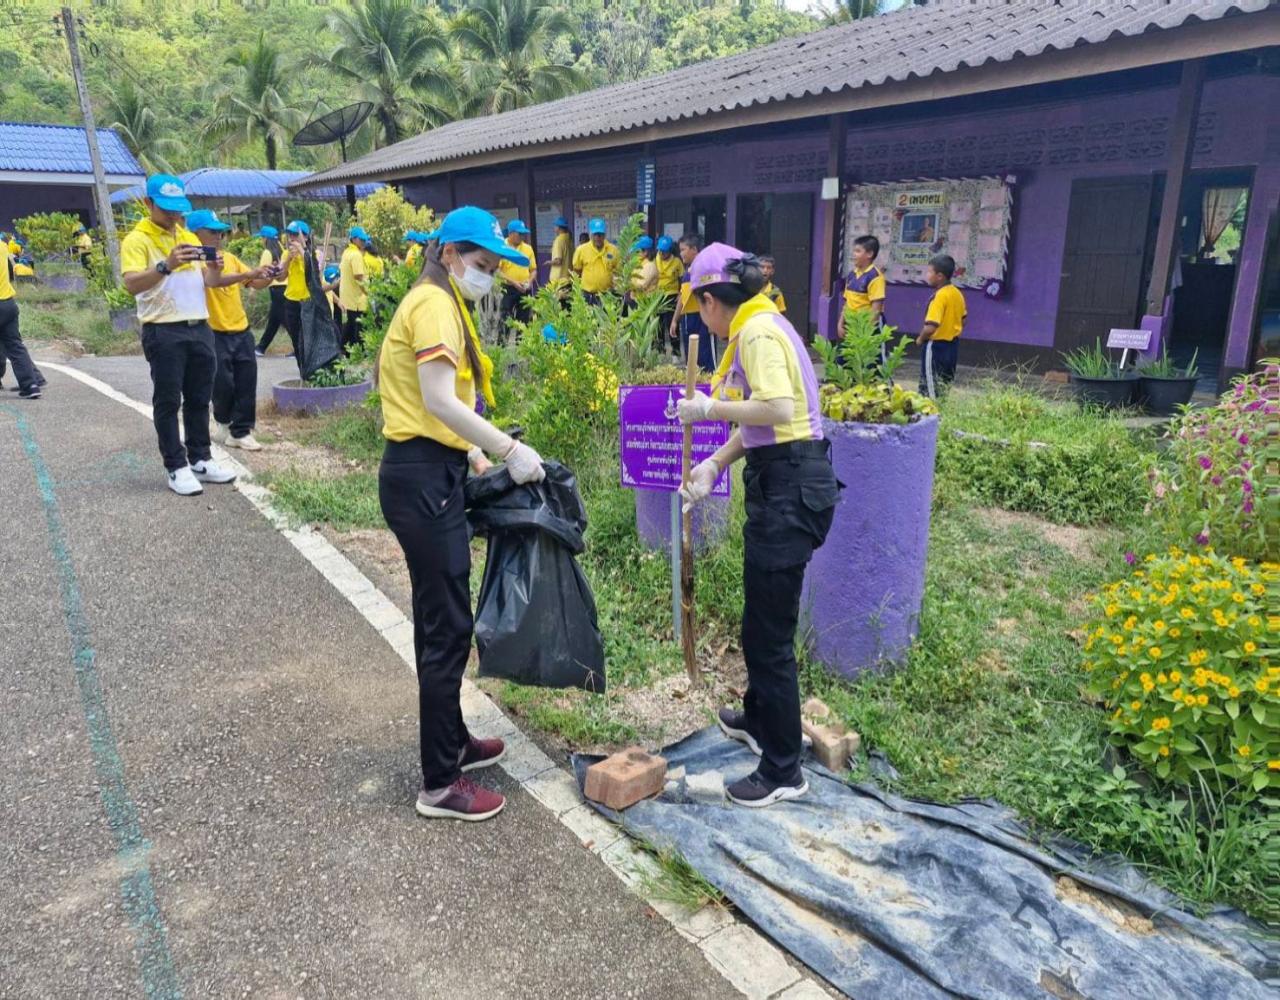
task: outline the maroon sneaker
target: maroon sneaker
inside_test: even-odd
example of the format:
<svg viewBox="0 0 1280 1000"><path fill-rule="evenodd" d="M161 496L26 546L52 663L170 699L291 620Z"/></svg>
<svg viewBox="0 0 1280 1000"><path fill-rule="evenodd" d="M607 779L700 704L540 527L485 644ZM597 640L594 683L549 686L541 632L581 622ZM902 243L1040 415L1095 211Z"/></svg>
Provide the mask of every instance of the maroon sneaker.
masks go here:
<svg viewBox="0 0 1280 1000"><path fill-rule="evenodd" d="M506 801L502 795L484 788L465 776L460 778L442 792L430 793L424 789L420 790L416 804L416 811L423 816L433 818L449 818L467 821L481 821L493 817L503 809Z"/></svg>
<svg viewBox="0 0 1280 1000"><path fill-rule="evenodd" d="M465 772L486 767L495 764L503 758L505 753L505 743L500 739L479 739L471 736L463 750L459 763L461 770Z"/></svg>

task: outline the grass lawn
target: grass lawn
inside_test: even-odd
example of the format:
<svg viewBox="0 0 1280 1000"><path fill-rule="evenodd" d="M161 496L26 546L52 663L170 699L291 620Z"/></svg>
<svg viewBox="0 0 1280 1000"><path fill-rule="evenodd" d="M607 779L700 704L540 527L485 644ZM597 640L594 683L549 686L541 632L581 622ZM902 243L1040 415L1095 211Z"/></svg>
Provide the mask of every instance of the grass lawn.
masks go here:
<svg viewBox="0 0 1280 1000"><path fill-rule="evenodd" d="M17 298L20 310L20 327L23 338L30 344L57 344L74 354L125 355L142 353L138 336L134 331L117 332L112 326L106 305L101 295L93 292L79 293L57 291L41 285L23 284L17 286Z"/></svg>

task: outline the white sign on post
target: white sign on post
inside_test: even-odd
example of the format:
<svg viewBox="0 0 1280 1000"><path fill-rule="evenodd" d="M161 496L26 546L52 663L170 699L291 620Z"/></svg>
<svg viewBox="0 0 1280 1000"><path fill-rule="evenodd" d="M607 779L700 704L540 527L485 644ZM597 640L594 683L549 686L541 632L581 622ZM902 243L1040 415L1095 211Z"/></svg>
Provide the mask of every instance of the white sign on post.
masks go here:
<svg viewBox="0 0 1280 1000"><path fill-rule="evenodd" d="M1109 331L1106 347L1112 349L1135 350L1144 351L1149 347L1152 331L1144 329L1126 329L1114 328Z"/></svg>

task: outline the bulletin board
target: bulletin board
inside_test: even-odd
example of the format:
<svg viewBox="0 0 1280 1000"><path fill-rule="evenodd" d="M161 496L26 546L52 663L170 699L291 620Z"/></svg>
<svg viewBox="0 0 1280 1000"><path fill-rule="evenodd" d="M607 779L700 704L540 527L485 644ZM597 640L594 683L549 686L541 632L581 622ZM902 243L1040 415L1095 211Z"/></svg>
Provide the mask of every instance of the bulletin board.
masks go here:
<svg viewBox="0 0 1280 1000"><path fill-rule="evenodd" d="M587 232L589 220L594 217L603 218L607 226L607 239L616 243L621 231L636 211L636 205L634 199L610 199L606 200L575 202L573 224L575 244L578 236Z"/></svg>
<svg viewBox="0 0 1280 1000"><path fill-rule="evenodd" d="M945 253L956 259L955 285L976 288L1005 279L1011 218L1012 198L1011 184L1001 176L856 185L847 192L845 211L844 270L849 270L853 239L866 234L876 235L881 247L879 258L889 282L923 284L927 262L934 254Z"/></svg>

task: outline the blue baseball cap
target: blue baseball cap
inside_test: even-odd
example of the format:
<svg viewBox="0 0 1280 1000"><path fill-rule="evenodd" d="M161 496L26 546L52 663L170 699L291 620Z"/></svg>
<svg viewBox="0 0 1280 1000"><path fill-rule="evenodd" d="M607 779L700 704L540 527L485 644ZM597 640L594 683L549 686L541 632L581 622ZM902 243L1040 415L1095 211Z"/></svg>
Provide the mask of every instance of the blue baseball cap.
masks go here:
<svg viewBox="0 0 1280 1000"><path fill-rule="evenodd" d="M541 333L545 342L556 344L563 344L567 343L567 338L565 334L561 332L551 323L546 323L542 329Z"/></svg>
<svg viewBox="0 0 1280 1000"><path fill-rule="evenodd" d="M637 239L633 246L633 250L647 251L654 248L654 242L652 238L647 235L643 235Z"/></svg>
<svg viewBox="0 0 1280 1000"><path fill-rule="evenodd" d="M286 227L286 231L293 234L310 235L310 230L309 226L305 221L299 220L292 220Z"/></svg>
<svg viewBox="0 0 1280 1000"><path fill-rule="evenodd" d="M520 219L513 219L507 224L506 231L508 235L513 233L526 234L530 232L529 228Z"/></svg>
<svg viewBox="0 0 1280 1000"><path fill-rule="evenodd" d="M340 268L336 265L330 264L325 267L323 274L324 280L329 283L340 276Z"/></svg>
<svg viewBox="0 0 1280 1000"><path fill-rule="evenodd" d="M186 213L192 211L192 206L185 194L185 187L181 179L171 174L157 174L147 178L145 196L159 208L165 211Z"/></svg>
<svg viewBox="0 0 1280 1000"><path fill-rule="evenodd" d="M500 223L491 213L474 206L463 206L452 211L445 216L438 228L431 233L424 235L426 241L437 240L442 246L449 243L466 242L473 243L503 259L522 266L528 266L532 263L522 254L505 242Z"/></svg>
<svg viewBox="0 0 1280 1000"><path fill-rule="evenodd" d="M607 229L605 221L600 218L593 218L589 220L588 227L589 234L594 235L598 234L603 235L607 233Z"/></svg>
<svg viewBox="0 0 1280 1000"><path fill-rule="evenodd" d="M349 229L348 236L352 239L359 239L368 242L370 238L366 230L360 226L353 226Z"/></svg>
<svg viewBox="0 0 1280 1000"><path fill-rule="evenodd" d="M231 230L231 226L219 219L215 211L207 209L201 209L189 212L185 219L185 225L190 231L205 230L223 232Z"/></svg>
<svg viewBox="0 0 1280 1000"><path fill-rule="evenodd" d="M268 225L263 225L255 236L262 238L279 238L279 232L276 227Z"/></svg>
<svg viewBox="0 0 1280 1000"><path fill-rule="evenodd" d="M417 232L413 230L406 230L402 238L402 242L412 242L417 240Z"/></svg>
<svg viewBox="0 0 1280 1000"><path fill-rule="evenodd" d="M569 228L569 223L566 217L561 215L556 217L554 221L554 226L562 228Z"/></svg>
<svg viewBox="0 0 1280 1000"><path fill-rule="evenodd" d="M664 253L670 253L674 247L674 240L669 236L664 235L658 238L656 246L657 250Z"/></svg>

